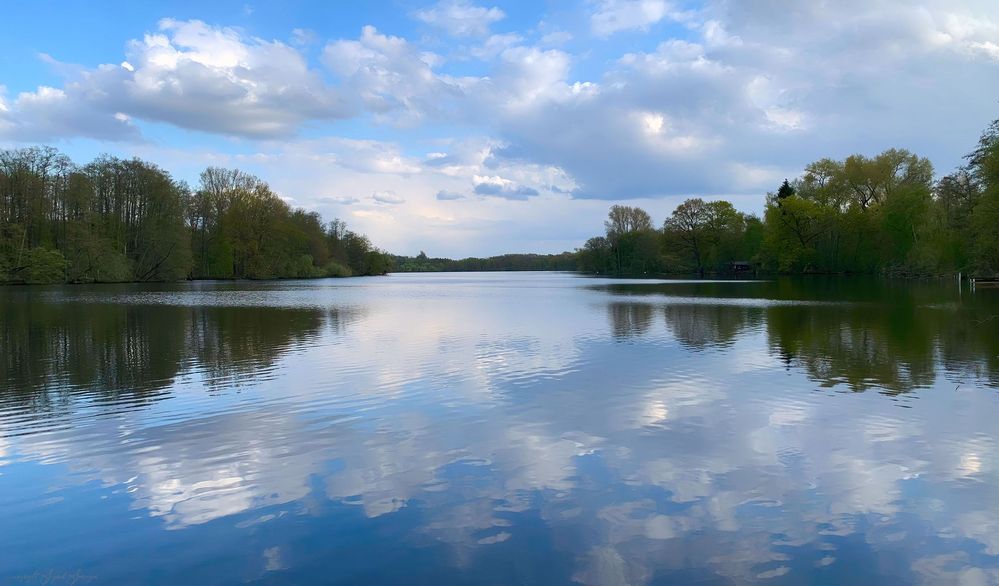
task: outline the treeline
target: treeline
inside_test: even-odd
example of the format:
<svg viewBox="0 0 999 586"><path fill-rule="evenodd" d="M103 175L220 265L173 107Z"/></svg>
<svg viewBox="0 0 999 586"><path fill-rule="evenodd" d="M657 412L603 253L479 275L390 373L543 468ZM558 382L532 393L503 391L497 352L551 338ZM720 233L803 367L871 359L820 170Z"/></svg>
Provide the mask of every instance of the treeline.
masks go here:
<svg viewBox="0 0 999 586"><path fill-rule="evenodd" d="M391 267L391 257L373 247L366 237L351 231L338 219L326 225L317 213L289 207L264 181L242 171L210 167L203 172L195 190L158 167L142 160L102 156L81 167L49 146L0 151L0 283L72 283L246 278L263 279L385 274Z"/></svg>
<svg viewBox="0 0 999 586"><path fill-rule="evenodd" d="M989 276L999 272L999 120L985 130L976 149L966 157L967 165L936 181L930 161L905 150L892 149L870 158L858 154L841 161L825 159L809 164L801 178L785 182L767 197L763 218L738 212L729 202L689 199L675 209L659 229L645 211L638 208L614 205L605 224L606 235L592 238L577 252L579 269L590 273L626 275L723 272L749 267L786 273L877 273L915 276L962 272Z"/></svg>
<svg viewBox="0 0 999 586"><path fill-rule="evenodd" d="M726 271L734 260L753 258L758 254L763 235L763 225L757 217L738 212L728 201L706 202L699 198L688 200L676 208L660 230L655 227L649 213L639 208L615 205L611 208L608 219L605 223L606 235L589 239L582 249L577 250L577 262L581 271L599 274L636 275L697 272L702 273Z"/></svg>
<svg viewBox="0 0 999 586"><path fill-rule="evenodd" d="M416 257L400 256L393 257L395 272L461 272L484 271L573 271L577 270L576 254L569 252L557 254L509 254L485 258L477 258L471 257L457 260L445 258L430 258L422 251Z"/></svg>

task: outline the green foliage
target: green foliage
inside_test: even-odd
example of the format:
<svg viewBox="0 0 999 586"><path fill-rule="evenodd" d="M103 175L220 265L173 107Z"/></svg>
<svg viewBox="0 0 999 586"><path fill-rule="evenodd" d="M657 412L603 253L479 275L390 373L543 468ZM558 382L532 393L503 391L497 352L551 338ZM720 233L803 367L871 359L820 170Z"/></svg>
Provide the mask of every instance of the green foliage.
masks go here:
<svg viewBox="0 0 999 586"><path fill-rule="evenodd" d="M578 264L579 270L594 274L611 274L615 271L614 257L612 252L610 243L606 237L600 236L588 239L583 248L577 251Z"/></svg>
<svg viewBox="0 0 999 586"><path fill-rule="evenodd" d="M972 265L978 272L991 275L999 274L999 119L983 133L977 149L968 156L968 172L973 178L978 192L974 198L971 215Z"/></svg>
<svg viewBox="0 0 999 586"><path fill-rule="evenodd" d="M327 277L350 277L354 273L347 267L334 260L329 260L322 269L322 276Z"/></svg>
<svg viewBox="0 0 999 586"><path fill-rule="evenodd" d="M195 192L156 166L136 159L124 160L105 155L80 168L52 148L40 147L15 150L0 150L0 283L166 281L188 278L302 278L359 274L383 274L392 268L391 259L338 220L326 227L317 213L291 209L264 181L240 171L212 167L203 172Z"/></svg>
<svg viewBox="0 0 999 586"><path fill-rule="evenodd" d="M994 185L975 207L972 216L972 227L974 235L973 253L976 267L981 273L993 275L999 273L999 192Z"/></svg>
<svg viewBox="0 0 999 586"><path fill-rule="evenodd" d="M646 211L636 207L613 205L608 214L608 219L605 223L606 237L612 259L613 273L620 275L638 275L661 271L662 266L657 237L651 218Z"/></svg>
<svg viewBox="0 0 999 586"><path fill-rule="evenodd" d="M790 183L786 178L780 187L777 192L777 200L783 200L787 198L796 194L796 190Z"/></svg>
<svg viewBox="0 0 999 586"><path fill-rule="evenodd" d="M59 251L41 247L37 247L28 251L25 255L22 276L23 282L27 284L46 284L59 283L65 280L66 259Z"/></svg>
<svg viewBox="0 0 999 586"><path fill-rule="evenodd" d="M961 253L941 248L952 248L953 237L941 236L940 223L953 221L945 217L938 199L934 198L933 171L929 161L904 150L891 149L871 158L856 154L842 161L823 159L807 166L803 177L793 183L785 181L776 194L768 197L764 221L764 232L761 259L768 268L783 272L844 272L922 274L939 271L945 259L955 259ZM957 200L957 181L947 183L951 200Z"/></svg>
<svg viewBox="0 0 999 586"><path fill-rule="evenodd" d="M66 281L74 283L113 282L129 281L131 277L131 271L127 259L113 247L113 242L101 236L88 226L74 223L66 226L64 252L67 262Z"/></svg>
<svg viewBox="0 0 999 586"><path fill-rule="evenodd" d="M803 272L813 270L819 260L819 240L832 227L832 218L828 207L799 195L793 195L781 200L771 199L767 204L764 219L765 226L762 251L771 266L775 266L778 270Z"/></svg>
<svg viewBox="0 0 999 586"><path fill-rule="evenodd" d="M605 223L606 235L589 239L582 248L576 251L578 270L595 274L631 275L635 276L682 272L728 272L736 261L751 263L758 254L764 235L763 226L758 218L740 213L728 202L721 201L707 202L701 199L689 199L681 204L665 222L662 230L654 230L650 216L642 209L613 205Z"/></svg>
<svg viewBox="0 0 999 586"><path fill-rule="evenodd" d="M687 200L678 206L664 224L663 235L667 248L677 252L679 261L678 267L702 273L706 271L722 271L734 261L747 261L755 256L762 238L758 226L754 225L754 232L748 233L747 226L749 221L747 216L739 212L727 201L706 202L699 198Z"/></svg>
<svg viewBox="0 0 999 586"><path fill-rule="evenodd" d="M444 258L430 258L423 251L415 257L397 256L392 257L394 265L393 270L399 272L458 272L481 271L573 271L577 269L577 257L575 253L567 252L549 255L535 254L508 254L485 258L471 257L457 260Z"/></svg>
<svg viewBox="0 0 999 586"><path fill-rule="evenodd" d="M960 271L991 275L999 274L999 120L984 132L975 151L967 156L968 165L934 183L931 162L906 150L890 149L872 157L853 155L841 161L824 159L808 164L802 177L792 181L784 180L775 193L768 194L763 219L741 214L728 202L687 199L674 210L659 233L649 230L648 214L637 208L613 206L606 224L606 236L591 238L577 253L579 270L597 274L642 274L656 272L722 273L748 261L774 271L796 273L868 273L923 275ZM658 253L648 244L657 237L662 244Z"/></svg>
<svg viewBox="0 0 999 586"><path fill-rule="evenodd" d="M363 267L363 274L371 276L379 275L383 275L389 272L393 267L393 262L391 256L384 252L376 250L369 250L364 254Z"/></svg>
<svg viewBox="0 0 999 586"><path fill-rule="evenodd" d="M658 232L650 228L642 228L616 235L612 242L612 250L615 261L615 272L620 275L644 275L662 273L664 265L661 252L661 239Z"/></svg>

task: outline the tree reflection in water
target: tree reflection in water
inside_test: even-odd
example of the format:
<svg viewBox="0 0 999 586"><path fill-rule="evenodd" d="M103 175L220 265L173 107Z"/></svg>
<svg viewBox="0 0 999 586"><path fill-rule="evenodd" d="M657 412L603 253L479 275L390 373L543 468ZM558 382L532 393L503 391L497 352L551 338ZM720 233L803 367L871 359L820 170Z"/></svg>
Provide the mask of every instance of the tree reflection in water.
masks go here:
<svg viewBox="0 0 999 586"><path fill-rule="evenodd" d="M771 353L788 367L801 368L821 386L842 386L855 392L876 388L893 395L932 385L940 368L957 383L967 376L999 387L999 337L987 324L989 316L999 314L999 294L956 297L958 289L950 284L903 283L866 279L805 279L786 279L748 284L733 282L635 283L599 286L617 297L629 297L637 301L608 303L613 332L619 337L643 334L649 330L652 309L663 312L668 329L681 345L695 351L729 346L747 331L764 326Z"/></svg>

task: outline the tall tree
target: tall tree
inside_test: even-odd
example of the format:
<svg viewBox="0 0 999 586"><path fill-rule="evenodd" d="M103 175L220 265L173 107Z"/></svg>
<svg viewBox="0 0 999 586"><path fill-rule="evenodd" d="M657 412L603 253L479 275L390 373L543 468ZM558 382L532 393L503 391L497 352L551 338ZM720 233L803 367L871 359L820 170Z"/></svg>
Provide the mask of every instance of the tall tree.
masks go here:
<svg viewBox="0 0 999 586"><path fill-rule="evenodd" d="M629 206L613 205L608 214L608 218L605 222L606 238L609 244L614 262L614 271L619 274L628 273L645 273L656 270L658 262L658 247L655 241L653 224L650 215L643 209Z"/></svg>
<svg viewBox="0 0 999 586"><path fill-rule="evenodd" d="M741 246L746 230L746 220L744 215L740 213L727 201L718 201L706 202L699 198L692 198L685 201L678 206L664 224L663 230L667 243L680 251L682 256L688 259L694 269L701 274L710 269L722 269L727 262L750 259L735 259L736 254L749 252Z"/></svg>

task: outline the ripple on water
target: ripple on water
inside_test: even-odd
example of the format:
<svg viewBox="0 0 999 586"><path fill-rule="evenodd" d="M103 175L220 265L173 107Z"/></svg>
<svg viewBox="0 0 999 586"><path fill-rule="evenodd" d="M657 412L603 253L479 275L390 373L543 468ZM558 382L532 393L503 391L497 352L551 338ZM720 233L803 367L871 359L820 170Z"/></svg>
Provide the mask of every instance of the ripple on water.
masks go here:
<svg viewBox="0 0 999 586"><path fill-rule="evenodd" d="M0 575L18 575L33 567L82 567L113 583L176 582L195 574L207 581L443 583L457 580L538 583L823 581L834 583L954 582L962 576L991 580L999 566L996 426L999 399L990 385L996 365L996 341L967 320L991 311L990 301L919 289L883 292L874 285L833 293L787 282L598 282L566 276L466 275L432 277L412 275L350 282L226 283L137 288L63 289L4 306L0 329L0 526L20 529L0 534ZM169 555L137 555L139 546Z"/></svg>

